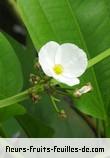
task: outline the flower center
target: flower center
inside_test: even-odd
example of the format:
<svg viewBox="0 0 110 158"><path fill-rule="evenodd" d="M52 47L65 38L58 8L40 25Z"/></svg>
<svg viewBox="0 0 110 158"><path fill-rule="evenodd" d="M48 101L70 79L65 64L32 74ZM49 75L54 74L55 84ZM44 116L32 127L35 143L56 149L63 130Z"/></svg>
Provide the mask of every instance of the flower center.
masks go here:
<svg viewBox="0 0 110 158"><path fill-rule="evenodd" d="M58 64L54 66L53 69L56 74L59 75L63 73L63 69L62 65Z"/></svg>

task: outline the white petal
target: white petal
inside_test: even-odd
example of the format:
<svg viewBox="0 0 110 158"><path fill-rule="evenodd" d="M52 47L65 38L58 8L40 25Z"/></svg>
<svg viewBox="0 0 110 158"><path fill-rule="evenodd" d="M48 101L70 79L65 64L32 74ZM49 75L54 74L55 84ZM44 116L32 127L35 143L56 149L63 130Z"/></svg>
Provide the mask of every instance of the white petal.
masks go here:
<svg viewBox="0 0 110 158"><path fill-rule="evenodd" d="M73 86L79 84L80 82L78 78L71 77L63 76L64 75L60 76L56 75L52 77L54 77L57 81L64 83L70 86Z"/></svg>
<svg viewBox="0 0 110 158"><path fill-rule="evenodd" d="M45 64L50 64L51 65L55 64L55 59L56 53L60 45L57 43L53 41L51 41L47 43L40 49L38 56L39 54L39 60L41 61L44 60L42 61L47 63Z"/></svg>
<svg viewBox="0 0 110 158"><path fill-rule="evenodd" d="M56 54L55 62L56 64L60 64L63 65L65 73L67 73L71 75L72 74L76 77L78 77L82 75L85 71L87 67L88 62L86 54L83 50L79 48L75 45L70 43L64 43L66 44L62 44L59 48Z"/></svg>
<svg viewBox="0 0 110 158"><path fill-rule="evenodd" d="M52 72L50 67L49 66L49 65L44 64L46 63L43 64L42 62L42 66L41 66L43 71L47 76L51 77L52 76Z"/></svg>
<svg viewBox="0 0 110 158"><path fill-rule="evenodd" d="M51 69L55 63L55 59L56 53L59 47L59 44L53 41L51 41L49 42L43 46L40 50L38 54L39 58L39 62L45 74L49 76L53 76L51 74Z"/></svg>

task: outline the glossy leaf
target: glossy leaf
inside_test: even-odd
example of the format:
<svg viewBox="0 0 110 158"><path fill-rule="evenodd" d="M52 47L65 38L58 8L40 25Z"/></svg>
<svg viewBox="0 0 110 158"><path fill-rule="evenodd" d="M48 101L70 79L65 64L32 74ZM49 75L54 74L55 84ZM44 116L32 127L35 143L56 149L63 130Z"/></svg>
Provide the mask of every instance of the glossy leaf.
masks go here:
<svg viewBox="0 0 110 158"><path fill-rule="evenodd" d="M29 87L30 86L29 79L31 73L35 73L34 64L34 62L36 58L36 53L37 55L35 48L34 48L32 43L28 35L27 36L26 45L24 46L12 38L12 37L5 33L6 36L8 40L12 46L17 56L18 57L22 67L23 77L23 89L25 89Z"/></svg>
<svg viewBox="0 0 110 158"><path fill-rule="evenodd" d="M12 46L6 38L1 32L0 35L0 99L4 99L5 98L13 95L21 91L23 84L22 72L20 63L18 59ZM16 115L20 115L25 113L25 108L20 105L16 104L17 105L12 105L8 107L4 108L0 108L0 118L1 126L2 128L2 123L8 119ZM4 136L5 138L5 133ZM6 131L5 132L6 134Z"/></svg>
<svg viewBox="0 0 110 158"><path fill-rule="evenodd" d="M23 84L22 72L20 63L12 47L8 41L2 33L0 33L0 98L3 99L3 98L11 96L21 91Z"/></svg>

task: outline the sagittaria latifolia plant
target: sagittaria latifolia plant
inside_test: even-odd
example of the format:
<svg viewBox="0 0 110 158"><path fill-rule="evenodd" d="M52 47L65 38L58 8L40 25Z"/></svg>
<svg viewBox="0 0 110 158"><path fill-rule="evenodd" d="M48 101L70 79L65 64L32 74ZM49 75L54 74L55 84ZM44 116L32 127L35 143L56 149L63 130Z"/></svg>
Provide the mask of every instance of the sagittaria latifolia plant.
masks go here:
<svg viewBox="0 0 110 158"><path fill-rule="evenodd" d="M53 3L51 0L47 0L46 3L42 0L16 0L18 1L10 0L11 3L15 11L25 26L27 40L25 47L18 43L5 33L0 33L0 55L1 59L0 66L0 104L1 122L13 116L22 129L24 130L28 137L94 137L94 133L99 137L110 137L110 126L109 122L110 118L110 101L109 97L110 91L109 84L110 86L110 46L109 15L108 11L109 7L106 10L105 0L98 1L96 0L92 1L70 0L57 0ZM108 0L108 7L110 6L109 2ZM33 104L34 101L35 107Z"/></svg>
<svg viewBox="0 0 110 158"><path fill-rule="evenodd" d="M87 68L90 68L110 55L110 51L109 49L99 55L88 61L87 58L86 53L75 45L71 43L65 43L60 45L56 42L50 41L41 48L38 54L38 61L37 59L35 63L35 67L39 72L40 70L40 75L30 74L30 80L29 80L33 85L32 87L26 90L25 91L11 97L4 99L0 101L0 108L6 107L10 105L13 105L20 102L25 100L31 97L34 102L38 102L42 93L42 92L46 91L50 97L57 113L59 113L62 117L66 117L66 114L64 110L58 108L56 102L61 100L56 98L57 94L61 94L64 96L66 95L71 97L80 99L81 95L90 92L93 88L91 84L87 84L83 85L80 89L74 88L74 85L76 85L80 83L79 79L76 77L79 77L84 73ZM42 70L40 68L40 64L44 72L48 77L44 76L44 74L42 74ZM65 84L67 85L65 88ZM59 84L62 83L64 84Z"/></svg>

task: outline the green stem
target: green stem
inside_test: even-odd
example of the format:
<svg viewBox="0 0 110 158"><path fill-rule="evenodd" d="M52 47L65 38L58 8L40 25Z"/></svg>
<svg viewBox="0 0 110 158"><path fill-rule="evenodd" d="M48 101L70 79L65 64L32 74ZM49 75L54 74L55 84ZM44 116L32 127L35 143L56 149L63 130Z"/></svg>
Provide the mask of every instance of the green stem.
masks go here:
<svg viewBox="0 0 110 158"><path fill-rule="evenodd" d="M29 98L29 92L34 90L36 92L40 92L44 90L43 87L43 83L40 85L38 85L28 89L23 92L20 93L11 97L4 99L0 101L0 108L5 107L11 105L13 105L17 103L25 100ZM88 64L88 68L89 68L100 62L109 56L110 56L110 49L108 49L106 50L100 54L93 58L89 60ZM59 110L57 109L56 109L57 111Z"/></svg>
<svg viewBox="0 0 110 158"><path fill-rule="evenodd" d="M57 106L55 100L53 96L50 96L52 103L57 113L61 112L60 111Z"/></svg>
<svg viewBox="0 0 110 158"><path fill-rule="evenodd" d="M14 104L22 101L28 99L29 95L28 94L28 90L25 91L11 97L4 99L0 101L0 108L7 107L5 106L13 105Z"/></svg>
<svg viewBox="0 0 110 158"><path fill-rule="evenodd" d="M110 57L110 49L108 49L106 50L95 57L89 60L88 64L88 68L89 68L100 62L104 59L108 57L109 55Z"/></svg>
<svg viewBox="0 0 110 158"><path fill-rule="evenodd" d="M25 100L29 98L31 93L33 92L37 92L35 93L43 91L43 85L37 85L39 86L35 86L26 90L25 91L11 97L4 99L0 101L0 108L6 107L12 105L16 104L17 103Z"/></svg>

